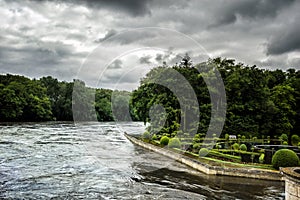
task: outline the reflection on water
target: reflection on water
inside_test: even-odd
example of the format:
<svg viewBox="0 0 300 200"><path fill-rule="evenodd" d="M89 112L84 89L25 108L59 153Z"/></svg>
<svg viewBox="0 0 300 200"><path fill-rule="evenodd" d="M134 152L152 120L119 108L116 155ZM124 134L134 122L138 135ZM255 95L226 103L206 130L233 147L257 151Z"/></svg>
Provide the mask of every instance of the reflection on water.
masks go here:
<svg viewBox="0 0 300 200"><path fill-rule="evenodd" d="M157 154L133 145L123 135L124 131L133 134L141 133L144 128L141 123L125 123L121 124L107 123L88 123L76 124L60 122L61 123L39 123L5 124L0 125L0 199L121 199L284 199L284 183L259 180L206 175L195 171L181 164Z"/></svg>

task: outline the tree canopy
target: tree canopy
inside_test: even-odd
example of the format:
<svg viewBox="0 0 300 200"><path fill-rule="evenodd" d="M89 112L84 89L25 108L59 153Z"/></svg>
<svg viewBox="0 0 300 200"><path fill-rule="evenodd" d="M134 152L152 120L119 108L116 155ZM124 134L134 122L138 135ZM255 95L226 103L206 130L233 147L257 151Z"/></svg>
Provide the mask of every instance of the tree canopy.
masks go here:
<svg viewBox="0 0 300 200"><path fill-rule="evenodd" d="M201 134L206 134L212 113L212 104L211 99L212 95L218 95L218 84L214 84L215 88L210 88L210 93L204 78L218 69L222 77L225 86L227 105L225 124L222 133L223 135L227 134L244 135L249 138L253 137L262 136L278 137L283 134L291 135L300 133L300 72L293 69L285 71L277 69L277 70L260 69L255 66L247 66L241 63L236 63L231 59L225 59L218 58L208 60L205 64L187 65L180 64L169 67L170 72L166 82L176 82L170 71L175 70L184 76L195 92L199 103L200 115L197 132ZM197 126L187 124L181 120L191 121L185 119L190 116L182 116L181 109L188 109L179 105L178 98L170 89L159 84L155 84L155 80L160 78L162 70L166 70L166 66L162 66L153 69L142 79L140 87L133 92L131 101L134 111L138 118L153 125L148 128L151 134L172 135L181 134L177 125L187 126L191 129L182 129L187 134ZM150 108L155 104L159 104L163 106L166 112L166 120L158 115L153 121L149 115ZM163 128L157 129L155 124L160 123L161 120L165 120ZM179 90L184 90L185 85L178 85ZM213 65L215 67L204 69L204 68L209 65ZM188 100L185 105L189 105ZM187 108L193 110L195 108Z"/></svg>

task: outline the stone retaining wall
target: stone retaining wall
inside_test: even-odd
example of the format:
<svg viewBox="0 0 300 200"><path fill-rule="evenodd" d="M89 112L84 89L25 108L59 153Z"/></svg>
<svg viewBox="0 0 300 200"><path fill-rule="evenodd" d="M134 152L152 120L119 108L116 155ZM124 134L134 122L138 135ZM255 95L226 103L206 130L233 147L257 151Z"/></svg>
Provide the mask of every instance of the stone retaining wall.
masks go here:
<svg viewBox="0 0 300 200"><path fill-rule="evenodd" d="M195 159L190 158L186 156L167 149L166 148L162 148L142 141L126 134L125 133L126 138L135 144L163 155L166 156L193 168L206 174L217 175L222 175L238 177L242 177L259 179L268 180L282 181L284 180L280 172L279 171L263 169L247 168L238 168L226 167L214 166L203 163Z"/></svg>
<svg viewBox="0 0 300 200"><path fill-rule="evenodd" d="M290 167L292 168L285 168L281 169L282 172L285 176L285 199L288 200L298 200L300 199L300 168L294 167ZM295 171L299 170L298 172Z"/></svg>

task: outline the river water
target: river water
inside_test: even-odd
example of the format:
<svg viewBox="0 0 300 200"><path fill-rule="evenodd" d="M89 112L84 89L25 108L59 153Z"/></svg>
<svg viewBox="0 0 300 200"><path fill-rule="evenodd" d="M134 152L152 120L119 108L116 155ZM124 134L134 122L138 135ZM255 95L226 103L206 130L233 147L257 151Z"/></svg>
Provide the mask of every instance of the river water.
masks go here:
<svg viewBox="0 0 300 200"><path fill-rule="evenodd" d="M206 175L195 171L179 163L173 161L160 155L141 148L130 143L123 135L124 131L133 134L138 134L144 131L144 126L140 123L85 123L77 124L66 122L34 123L0 124L0 199L231 199L284 199L284 183L280 182Z"/></svg>

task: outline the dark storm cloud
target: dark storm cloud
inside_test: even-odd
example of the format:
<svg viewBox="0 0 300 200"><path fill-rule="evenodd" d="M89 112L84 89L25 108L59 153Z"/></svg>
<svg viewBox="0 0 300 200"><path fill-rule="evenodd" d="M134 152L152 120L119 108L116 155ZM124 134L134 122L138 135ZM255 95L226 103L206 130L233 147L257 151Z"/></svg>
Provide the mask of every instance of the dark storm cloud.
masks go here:
<svg viewBox="0 0 300 200"><path fill-rule="evenodd" d="M29 44L25 45L21 47L7 46L0 46L0 67L2 71L8 71L12 73L18 73L25 74L37 77L41 76L45 76L49 74L58 77L62 78L67 77L71 75L74 67L79 66L80 62L79 58L83 58L85 55L81 53L74 53L72 46L67 45L57 42L52 43L48 42L49 43Z"/></svg>
<svg viewBox="0 0 300 200"><path fill-rule="evenodd" d="M216 20L217 21L211 25L214 26L225 25L230 24L236 22L238 16L240 16L249 19L256 19L268 17L275 17L278 13L281 10L287 7L293 5L291 4L295 2L295 0L276 0L278 1L270 0L236 0L229 3L226 0L220 9L217 14Z"/></svg>
<svg viewBox="0 0 300 200"><path fill-rule="evenodd" d="M149 58L143 54L130 58L130 64L126 63L126 59L116 60L110 65L107 85L113 84L124 74L127 69L137 66L142 62L148 64L152 61L157 64L165 62L170 65L180 62L185 52L194 51L190 55L195 64L199 61L207 60L206 52L212 57L222 57L233 58L240 62L251 65L256 63L260 66L272 66L283 69L287 66L299 66L300 33L300 1L290 0L233 0L229 1L221 0L214 1L208 0L191 0L187 1L173 0L123 0L118 1L114 0L28 0L22 1L0 0L0 17L1 21L0 34L0 72L25 74L35 76L51 75L66 79L70 78L87 54L93 52L97 46L103 47L102 56L92 59L90 63L97 63L102 59L110 58L120 58L117 54L125 49L143 50L145 46L149 51L153 47L163 47L161 51L153 52ZM194 46L181 38L171 34L164 34L164 29L178 31L193 39L201 45L205 52L190 47ZM138 73L134 74L130 73L123 81L130 83L134 83L138 77ZM90 71L85 71L87 78L95 76L93 64L91 64ZM141 27L161 27L156 30ZM105 67L106 63L97 68ZM177 48L167 50L173 46Z"/></svg>
<svg viewBox="0 0 300 200"><path fill-rule="evenodd" d="M293 23L286 27L276 32L268 43L267 46L267 54L270 55L276 55L294 51L299 51L300 49L300 14L298 18L299 19L295 19L294 23Z"/></svg>
<svg viewBox="0 0 300 200"><path fill-rule="evenodd" d="M148 14L152 13L151 12L149 5L150 0L30 0L39 2L48 1L60 2L64 3L79 4L85 5L91 8L102 9L109 9L113 11L113 12L117 12L120 11L125 12L133 16L142 16Z"/></svg>

